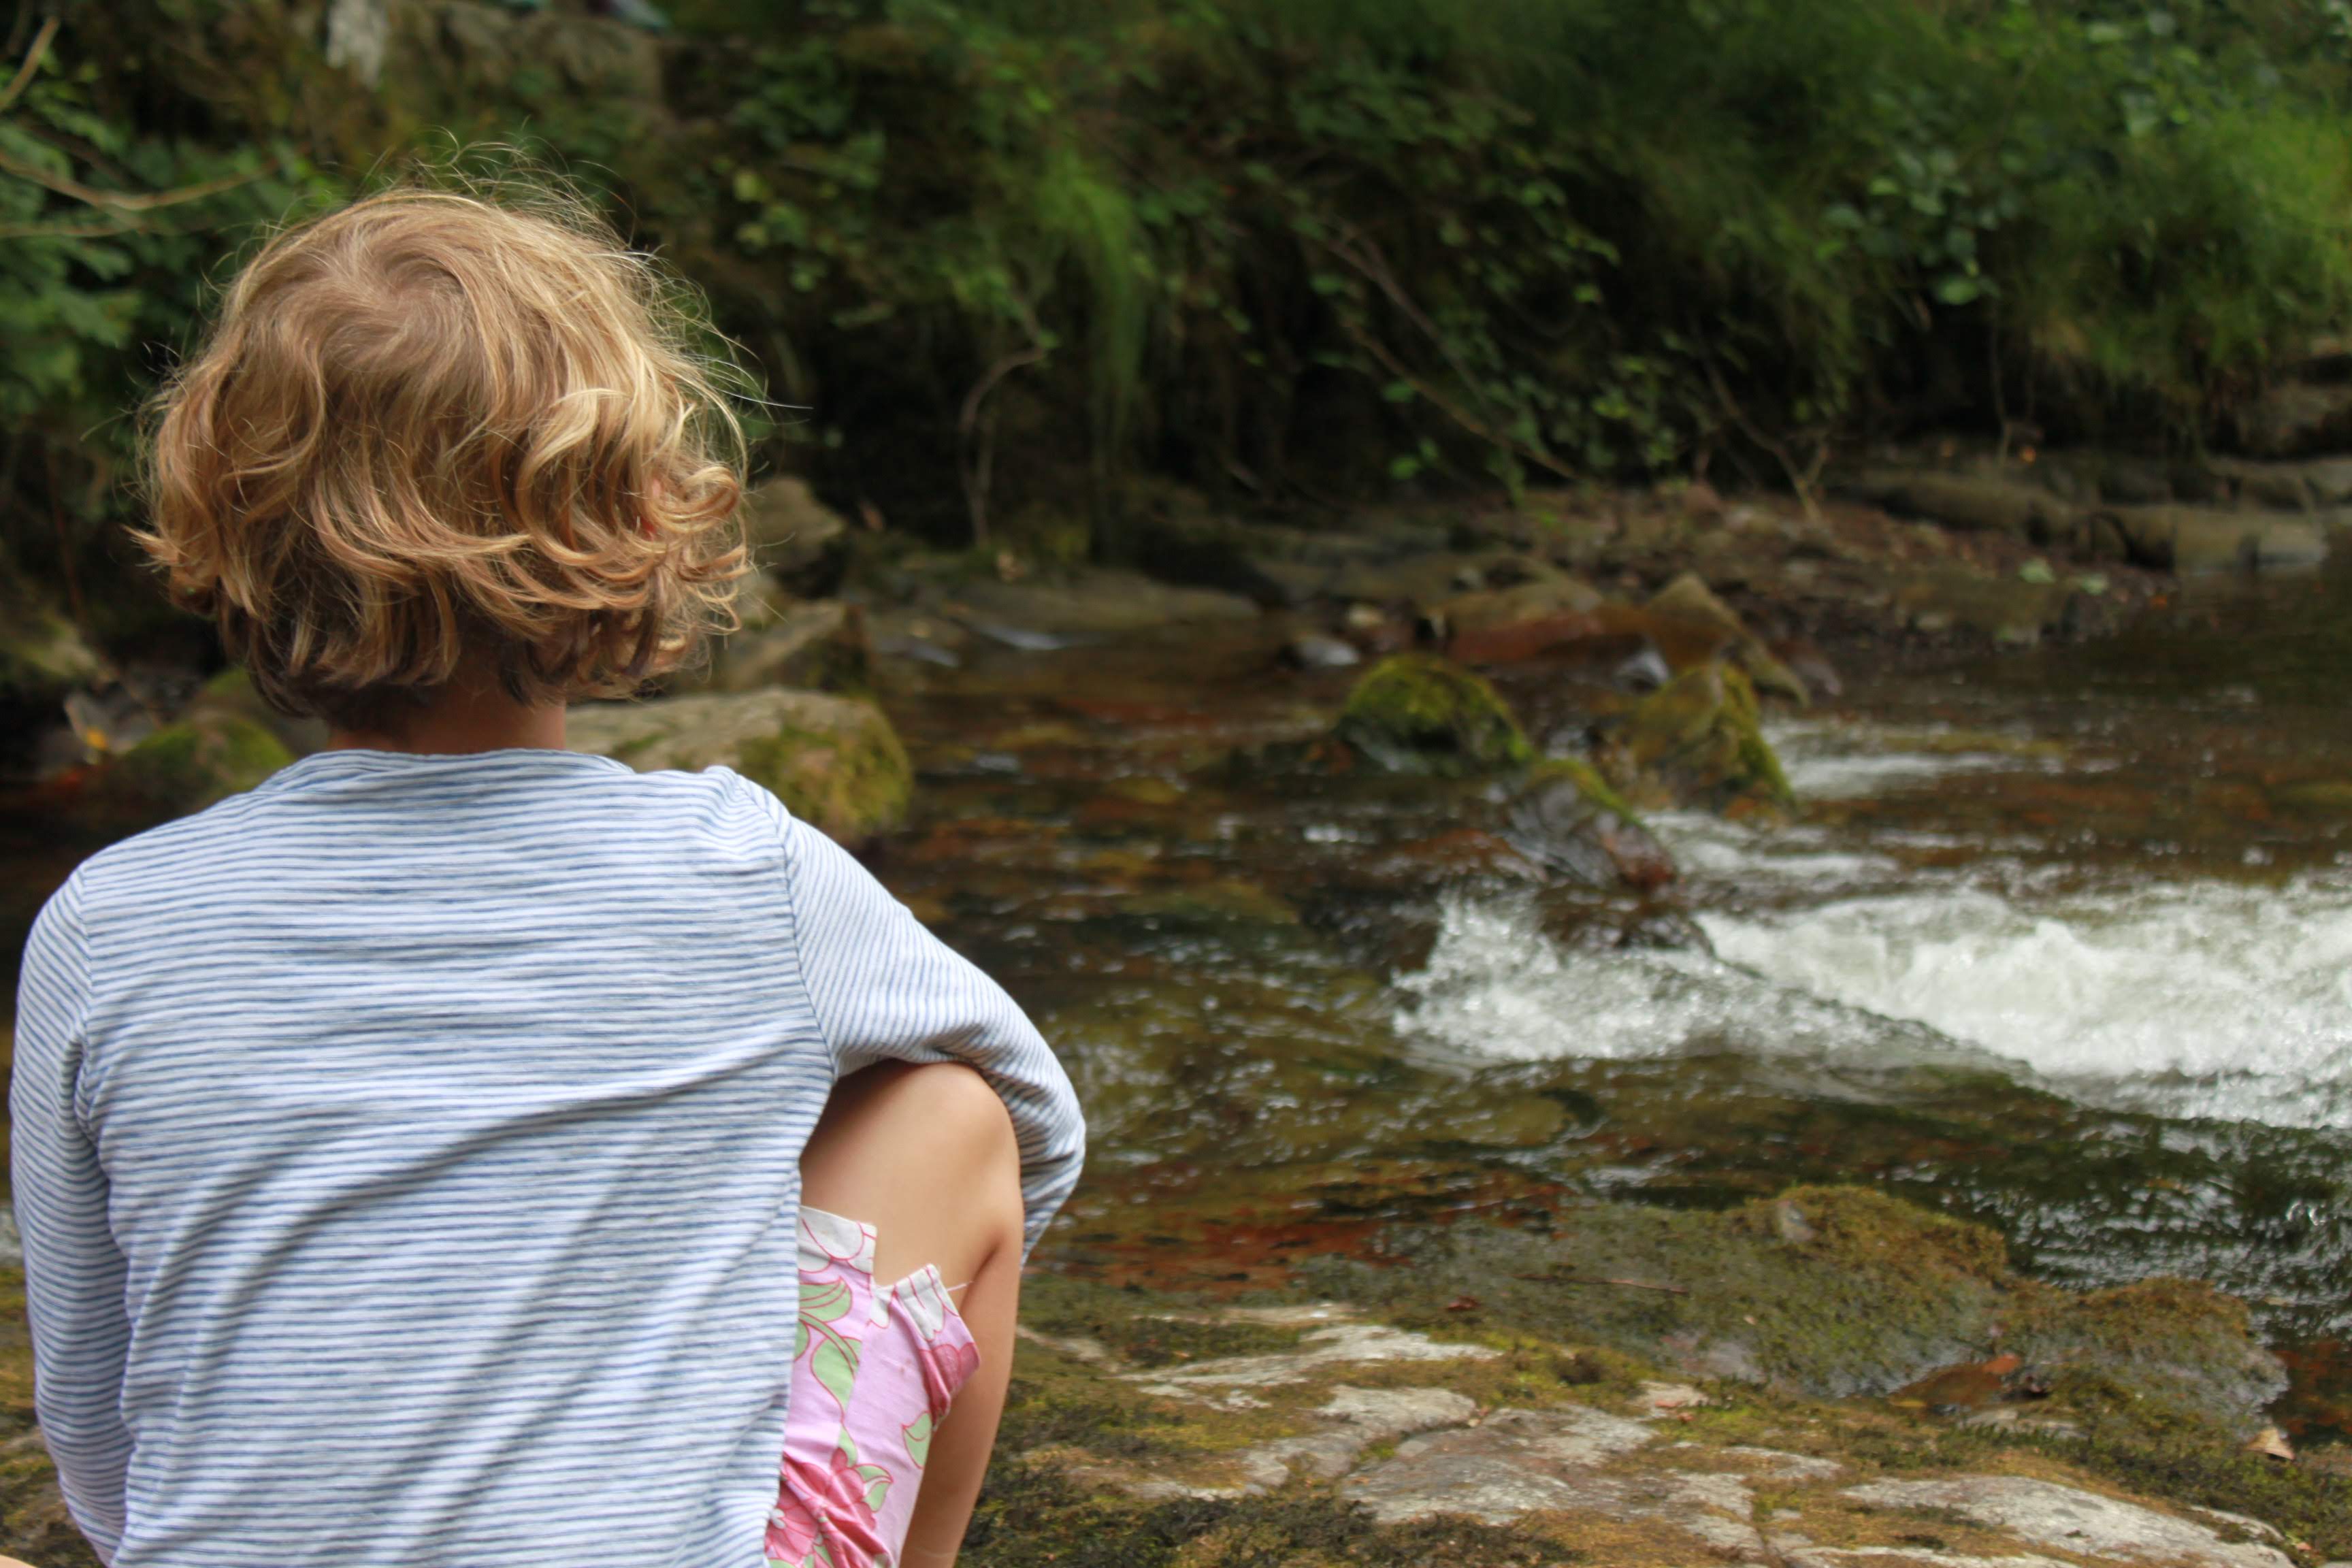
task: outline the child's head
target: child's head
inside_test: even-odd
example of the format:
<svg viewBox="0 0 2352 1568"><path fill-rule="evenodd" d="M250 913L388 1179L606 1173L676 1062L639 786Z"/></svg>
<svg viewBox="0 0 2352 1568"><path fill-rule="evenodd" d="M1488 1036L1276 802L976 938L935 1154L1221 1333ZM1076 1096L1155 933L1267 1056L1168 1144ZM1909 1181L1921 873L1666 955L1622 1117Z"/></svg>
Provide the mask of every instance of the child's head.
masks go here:
<svg viewBox="0 0 2352 1568"><path fill-rule="evenodd" d="M396 723L399 709L470 670L495 674L511 696L532 704L623 693L679 662L708 629L723 625L744 557L734 529L740 437L671 289L648 261L579 211L551 200L520 211L466 195L405 189L377 195L275 237L236 278L210 337L161 395L151 462L152 530L141 537L182 600L215 615L227 647L274 703L350 724Z"/></svg>

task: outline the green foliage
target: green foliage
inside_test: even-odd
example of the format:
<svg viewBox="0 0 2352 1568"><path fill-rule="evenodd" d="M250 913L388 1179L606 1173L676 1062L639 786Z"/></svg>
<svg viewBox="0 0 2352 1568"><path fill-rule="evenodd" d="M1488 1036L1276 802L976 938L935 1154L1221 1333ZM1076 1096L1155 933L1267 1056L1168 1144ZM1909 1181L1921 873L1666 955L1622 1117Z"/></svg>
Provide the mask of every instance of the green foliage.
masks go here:
<svg viewBox="0 0 2352 1568"><path fill-rule="evenodd" d="M12 518L66 517L91 571L98 525L121 514L126 408L189 334L204 287L263 223L432 153L484 138L523 146L609 196L625 227L679 263L789 405L778 434L825 485L942 540L984 534L990 514L1088 513L1097 551L1122 552L1123 469L1272 500L1702 468L1718 455L1761 477L1808 484L1832 441L1926 414L2082 429L2120 416L2197 441L2277 363L2352 310L2352 5L2340 1L1667 0L685 0L663 41L570 8L404 7L376 88L326 62L314 14L298 7L88 0L0 120L0 413L11 439ZM12 521L9 546L37 568L61 556L49 534Z"/></svg>

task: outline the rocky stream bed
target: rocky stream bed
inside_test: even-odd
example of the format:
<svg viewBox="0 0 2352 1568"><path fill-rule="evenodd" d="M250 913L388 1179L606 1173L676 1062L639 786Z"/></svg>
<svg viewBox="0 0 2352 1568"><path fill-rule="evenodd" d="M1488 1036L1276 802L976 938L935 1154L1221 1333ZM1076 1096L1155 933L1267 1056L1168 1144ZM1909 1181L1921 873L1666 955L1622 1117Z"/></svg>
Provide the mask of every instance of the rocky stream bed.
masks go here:
<svg viewBox="0 0 2352 1568"><path fill-rule="evenodd" d="M2325 559L2351 489L2329 462L2173 468L1957 452L1858 471L1820 508L1685 489L1399 512L1328 529L1238 524L1163 497L1138 572L922 552L830 517L785 483L755 513L772 573L711 668L649 704L576 714L573 742L645 766L739 765L848 843L935 929L1004 980L1065 1054L1096 1130L1089 1177L1035 1257L1008 1426L966 1558L984 1568L1391 1563L2266 1568L2352 1559L2352 725L2346 724L2352 587ZM0 816L0 912L16 938L53 882L95 843L247 784L315 741L226 677L101 668L53 626L9 677L63 703ZM46 1567L87 1561L45 1477L16 1313L0 1355L0 1547Z"/></svg>

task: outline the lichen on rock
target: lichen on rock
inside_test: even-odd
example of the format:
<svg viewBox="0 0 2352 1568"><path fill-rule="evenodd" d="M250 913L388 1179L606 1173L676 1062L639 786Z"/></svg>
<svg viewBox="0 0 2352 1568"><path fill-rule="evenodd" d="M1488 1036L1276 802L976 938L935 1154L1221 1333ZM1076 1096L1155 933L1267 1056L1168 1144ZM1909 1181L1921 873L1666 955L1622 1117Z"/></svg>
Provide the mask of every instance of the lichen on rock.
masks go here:
<svg viewBox="0 0 2352 1568"><path fill-rule="evenodd" d="M1461 777L1527 766L1537 755L1507 703L1486 679L1443 659L1420 654L1401 654L1383 660L1360 679L1345 702L1338 727L1339 738L1380 766L1396 772Z"/></svg>

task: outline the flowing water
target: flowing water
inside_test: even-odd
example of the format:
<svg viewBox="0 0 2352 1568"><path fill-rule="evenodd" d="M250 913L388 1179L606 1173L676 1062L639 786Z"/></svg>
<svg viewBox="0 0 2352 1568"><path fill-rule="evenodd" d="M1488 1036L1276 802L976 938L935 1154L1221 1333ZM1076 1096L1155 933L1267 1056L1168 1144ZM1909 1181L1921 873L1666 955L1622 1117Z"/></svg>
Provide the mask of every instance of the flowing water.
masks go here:
<svg viewBox="0 0 2352 1568"><path fill-rule="evenodd" d="M2073 1285L2180 1272L2244 1294L2301 1374L2285 1415L2312 1430L2342 1431L2352 1272L2352 582L2208 586L2113 641L1993 660L1911 668L1850 652L1846 696L1774 731L1805 809L1779 828L1674 814L1654 823L1685 870L1671 903L1647 906L1548 881L1497 837L1499 787L1336 773L1308 754L1349 678L1281 669L1274 625L1055 651L997 650L958 670L908 666L888 699L923 771L918 822L877 864L897 892L1026 1003L1072 1068L1095 1127L1090 1177L1041 1254L1046 1264L1196 1285L1275 1279L1305 1253L1356 1247L1390 1219L1523 1213L1588 1196L1716 1205L1804 1180L1864 1181L2000 1226L2022 1264ZM15 935L77 849L19 815L0 851L0 902ZM1572 744L1582 720L1574 678L1524 668L1503 682L1548 745Z"/></svg>
<svg viewBox="0 0 2352 1568"><path fill-rule="evenodd" d="M882 863L892 886L1026 1001L1074 1068L1097 1127L1094 1173L1045 1254L1050 1262L1192 1283L1270 1279L1304 1252L1354 1247L1384 1219L1518 1211L1587 1195L1713 1205L1806 1179L1861 1180L2000 1226L2026 1266L2076 1286L2185 1273L2244 1294L2303 1375L2286 1415L2302 1428L2341 1431L2339 1341L2352 1334L2352 583L2207 585L2114 641L1990 660L1861 671L1840 701L1775 728L1804 812L1779 828L1675 813L1654 822L1685 871L1675 903L1704 941L1669 913L1549 884L1500 843L1492 788L1332 775L1298 757L1347 681L1278 670L1268 635L1184 639L988 660L894 700L926 776L922 828ZM1518 670L1503 681L1541 738L1570 744L1580 710L1552 671Z"/></svg>

